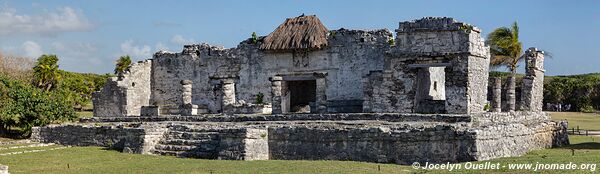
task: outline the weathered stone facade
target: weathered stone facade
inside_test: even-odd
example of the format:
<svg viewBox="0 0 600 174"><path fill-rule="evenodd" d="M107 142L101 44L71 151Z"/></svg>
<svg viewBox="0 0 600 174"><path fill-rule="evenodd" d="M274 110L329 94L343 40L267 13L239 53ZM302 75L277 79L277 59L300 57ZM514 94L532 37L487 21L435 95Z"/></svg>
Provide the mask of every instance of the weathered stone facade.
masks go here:
<svg viewBox="0 0 600 174"><path fill-rule="evenodd" d="M482 112L486 101L488 71L490 54L481 37L478 29L467 24L457 22L451 18L424 18L419 20L400 23L400 27L396 30L397 34L396 45L389 52L385 60L385 69L381 72L374 73L368 78L375 80L365 82L365 110L371 112L409 112L432 113L477 113ZM420 91L429 91L434 90L444 90L443 97L432 98ZM430 78L424 78L421 74L428 74Z"/></svg>
<svg viewBox="0 0 600 174"><path fill-rule="evenodd" d="M143 69L152 77L139 80L149 80L151 85L150 99L147 103L158 106L163 114L180 114L176 111L182 103L180 99L182 91L178 84L182 80L191 80L193 85L192 103L201 106L206 106L211 113L223 113L223 103L241 101L248 103L255 103L256 95L260 93L264 95L264 102L270 104L272 99L271 83L268 78L278 76L283 78L283 83L300 80L315 80L318 84L316 88L319 92L320 105L322 110L326 110L325 106L328 101L362 100L363 93L361 80L363 76L374 70L381 70L383 66L384 51L389 48L388 40L392 39L392 34L386 30L366 31L341 29L332 31L336 35L329 37L329 47L322 50L302 53L269 52L258 50L259 43L252 43L248 40L244 41L236 48L225 49L204 44L200 45L186 45L181 53L157 52L150 61L152 67ZM95 106L100 109L116 107L111 103L119 103L123 97L113 99L115 95L107 92L117 92L126 90L111 89L114 84L109 84L95 100ZM229 90L235 90L232 96L222 96ZM111 110L107 110L98 116L109 115ZM315 78L314 73L326 76ZM140 106L131 110L142 110ZM225 77L229 83L222 83ZM276 110L281 106L272 106Z"/></svg>
<svg viewBox="0 0 600 174"><path fill-rule="evenodd" d="M527 67L521 103L523 111L500 112L500 80L494 80L491 113L484 110L488 95L489 50L476 27L444 17L426 18L401 23L396 31L396 40L392 42L392 33L387 30L330 30L327 35L323 26L317 27L323 35L314 42L303 45L281 45L287 38L262 37L243 41L235 48L226 49L205 44L197 45L185 45L181 53L158 52L149 60L133 64L127 72L110 80L102 90L94 95L95 117L81 120L79 124L38 127L33 129L32 140L72 145L91 145L111 147L132 153L143 153L212 159L260 160L273 159L347 160L405 164L416 162L459 162L521 155L533 149L561 146L568 143L565 124L550 121L546 113L541 112L543 85L543 53L532 48L526 52ZM300 16L286 27L305 24L304 18L312 19L309 23L321 23L313 17ZM264 48L295 48L281 50ZM263 42L270 44L260 47Z"/></svg>
<svg viewBox="0 0 600 174"><path fill-rule="evenodd" d="M141 116L141 111L143 106L151 106L150 99L151 90L150 92L151 80L150 82L152 61L151 60L147 60L131 64L127 71L121 74L118 74L118 77L109 78L101 91L95 92L93 95L94 111L94 116L100 117L113 116Z"/></svg>

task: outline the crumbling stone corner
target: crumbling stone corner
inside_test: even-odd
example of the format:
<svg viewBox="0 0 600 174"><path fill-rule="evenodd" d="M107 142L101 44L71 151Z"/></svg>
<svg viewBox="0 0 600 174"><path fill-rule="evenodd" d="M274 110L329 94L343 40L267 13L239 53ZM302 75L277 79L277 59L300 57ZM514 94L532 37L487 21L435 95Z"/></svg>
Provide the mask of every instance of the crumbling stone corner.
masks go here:
<svg viewBox="0 0 600 174"><path fill-rule="evenodd" d="M533 47L528 49L525 53L526 67L526 75L523 79L523 85L521 99L521 110L528 111L541 112L543 105L543 90L544 72L545 72L543 64L544 58L544 52Z"/></svg>

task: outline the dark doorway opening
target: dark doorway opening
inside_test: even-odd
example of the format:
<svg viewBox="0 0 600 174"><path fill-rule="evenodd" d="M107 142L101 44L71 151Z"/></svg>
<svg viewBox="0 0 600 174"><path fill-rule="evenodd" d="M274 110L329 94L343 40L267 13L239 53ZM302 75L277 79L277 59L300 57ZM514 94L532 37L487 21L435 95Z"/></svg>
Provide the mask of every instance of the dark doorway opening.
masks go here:
<svg viewBox="0 0 600 174"><path fill-rule="evenodd" d="M310 104L316 102L316 80L302 80L298 81L287 81L288 87L289 92L290 90L290 112L303 113L310 113Z"/></svg>

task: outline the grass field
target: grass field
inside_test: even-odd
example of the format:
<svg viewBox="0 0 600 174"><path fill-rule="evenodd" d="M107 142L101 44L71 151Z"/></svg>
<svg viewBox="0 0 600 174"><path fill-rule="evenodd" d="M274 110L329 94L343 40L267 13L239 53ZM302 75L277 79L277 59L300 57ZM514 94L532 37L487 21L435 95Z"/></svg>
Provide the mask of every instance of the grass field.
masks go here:
<svg viewBox="0 0 600 174"><path fill-rule="evenodd" d="M93 112L89 111L78 111L77 113L76 111L77 116L79 117L77 118L88 118L93 116Z"/></svg>
<svg viewBox="0 0 600 174"><path fill-rule="evenodd" d="M550 112L550 113L552 120L561 120L566 119L569 123L569 129L573 128L577 128L578 125L580 129L589 130L600 130L600 114L592 113L567 112Z"/></svg>
<svg viewBox="0 0 600 174"><path fill-rule="evenodd" d="M56 146L44 147L31 147L12 149L8 149L3 146L0 150L0 164L8 165L10 173L16 174L21 173L216 173L298 173L302 174L313 173L448 173L448 170L434 170L414 169L410 166L401 165L343 161L287 161L279 160L257 161L235 161L190 159L162 156L127 154L112 150L106 150L100 147L72 147ZM520 157L513 157L474 162L473 164L497 163L501 165L516 164L547 164L554 163L593 164L596 172L600 169L595 169L600 161L600 137L584 136L570 136L572 145L560 148L536 150ZM585 114L565 113L552 113L553 119L562 119L567 118L571 124L581 122L582 127L587 122L597 122L600 118ZM532 170L510 170L505 168L497 170L469 170L463 169L451 171L455 173L530 173ZM594 173L589 169L584 170L542 170L541 173ZM2 154L19 151L30 151L33 150L47 150L45 151L1 156ZM597 118L597 120L588 119L588 117ZM0 141L9 141L6 139L0 139ZM24 146L19 144L10 146ZM460 165L465 166L466 162ZM61 147L65 149L55 149Z"/></svg>

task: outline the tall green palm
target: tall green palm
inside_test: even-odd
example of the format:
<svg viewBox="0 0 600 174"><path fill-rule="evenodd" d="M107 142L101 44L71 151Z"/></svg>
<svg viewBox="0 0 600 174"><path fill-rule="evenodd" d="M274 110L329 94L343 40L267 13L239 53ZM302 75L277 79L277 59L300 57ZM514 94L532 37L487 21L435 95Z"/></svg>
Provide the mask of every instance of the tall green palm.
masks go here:
<svg viewBox="0 0 600 174"><path fill-rule="evenodd" d="M116 65L114 70L115 74L119 74L125 72L127 70L131 63L131 59L130 56L126 55L124 56L122 56L117 60Z"/></svg>
<svg viewBox="0 0 600 174"><path fill-rule="evenodd" d="M37 62L33 69L34 73L34 85L44 90L48 91L54 87L55 87L58 82L60 78L58 61L58 57L55 55L41 55L37 60Z"/></svg>
<svg viewBox="0 0 600 174"><path fill-rule="evenodd" d="M509 69L511 73L508 79L508 88L507 92L508 108L510 111L514 111L516 107L516 97L515 92L516 80L515 76L518 65L524 58L522 55L522 44L519 40L519 27L515 21L510 28L506 27L497 28L487 36L487 43L490 47L492 57L490 62L491 66L497 67L500 66L505 66Z"/></svg>

